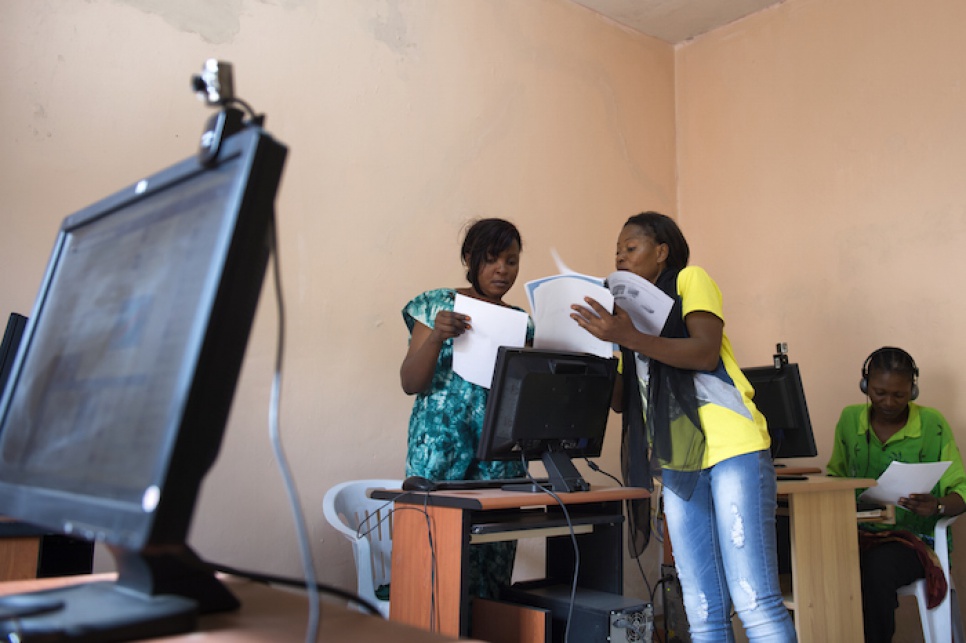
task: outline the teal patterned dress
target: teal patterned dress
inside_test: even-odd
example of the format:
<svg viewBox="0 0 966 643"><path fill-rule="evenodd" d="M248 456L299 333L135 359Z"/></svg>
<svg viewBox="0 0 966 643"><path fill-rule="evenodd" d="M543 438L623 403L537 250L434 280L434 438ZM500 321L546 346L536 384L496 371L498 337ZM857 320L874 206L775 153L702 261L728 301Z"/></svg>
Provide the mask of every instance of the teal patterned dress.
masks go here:
<svg viewBox="0 0 966 643"><path fill-rule="evenodd" d="M442 346L433 378L428 388L416 395L409 423L406 476L418 475L434 480L486 479L520 477L526 475L520 462L478 461L475 456L482 429L488 389L466 381L452 370L453 340L448 338ZM506 542L472 546L470 550L470 591L477 596L497 598L500 586L509 585L516 543ZM418 295L404 307L402 313L410 335L417 321L432 329L438 311L453 310L456 293L455 289L435 289ZM527 343L532 341L533 325L531 320L528 324Z"/></svg>

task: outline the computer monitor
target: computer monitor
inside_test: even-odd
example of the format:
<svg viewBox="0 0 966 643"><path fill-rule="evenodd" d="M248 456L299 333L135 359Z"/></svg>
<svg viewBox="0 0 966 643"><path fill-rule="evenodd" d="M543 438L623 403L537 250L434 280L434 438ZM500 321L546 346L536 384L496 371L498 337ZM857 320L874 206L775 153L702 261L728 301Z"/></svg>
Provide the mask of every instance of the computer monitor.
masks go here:
<svg viewBox="0 0 966 643"><path fill-rule="evenodd" d="M601 453L616 373L617 360L588 354L536 349L499 347L492 384L488 399L477 457L481 460L521 461L542 460L547 470L550 489L562 492L586 491L590 488L571 461L572 457L597 457ZM525 485L521 490L531 489Z"/></svg>
<svg viewBox="0 0 966 643"><path fill-rule="evenodd" d="M0 598L0 633L16 632L22 640L124 640L165 635L194 629L198 613L237 608L238 602L185 543L201 483L218 454L267 265L276 197L287 149L259 127L250 126L224 140L217 159L207 164L192 156L64 219L0 404L0 514L62 533L105 543L116 559L117 581L84 584L50 592Z"/></svg>
<svg viewBox="0 0 966 643"><path fill-rule="evenodd" d="M0 395L5 388L26 324L27 318L20 314L14 312L9 315L7 324L0 347Z"/></svg>
<svg viewBox="0 0 966 643"><path fill-rule="evenodd" d="M817 455L817 451L798 364L790 363L776 366L756 367L741 369L755 391L753 401L767 421L771 442L771 452L773 459L786 458L812 457Z"/></svg>

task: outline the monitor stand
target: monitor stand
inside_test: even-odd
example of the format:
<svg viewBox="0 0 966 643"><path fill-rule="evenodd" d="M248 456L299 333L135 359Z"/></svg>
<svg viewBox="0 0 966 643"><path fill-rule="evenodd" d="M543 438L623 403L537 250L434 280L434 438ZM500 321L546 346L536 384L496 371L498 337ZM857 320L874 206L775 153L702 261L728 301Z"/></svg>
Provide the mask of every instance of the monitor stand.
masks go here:
<svg viewBox="0 0 966 643"><path fill-rule="evenodd" d="M188 547L183 545L148 553L111 548L118 568L118 580L86 582L50 590L0 597L0 635L24 641L123 641L172 635L196 630L198 614L236 609L241 604Z"/></svg>
<svg viewBox="0 0 966 643"><path fill-rule="evenodd" d="M592 486L584 480L568 455L562 451L549 448L541 455L541 460L547 470L548 480L547 485L527 484L514 484L504 485L502 489L508 491L539 493L549 490L558 493L565 493L589 491Z"/></svg>

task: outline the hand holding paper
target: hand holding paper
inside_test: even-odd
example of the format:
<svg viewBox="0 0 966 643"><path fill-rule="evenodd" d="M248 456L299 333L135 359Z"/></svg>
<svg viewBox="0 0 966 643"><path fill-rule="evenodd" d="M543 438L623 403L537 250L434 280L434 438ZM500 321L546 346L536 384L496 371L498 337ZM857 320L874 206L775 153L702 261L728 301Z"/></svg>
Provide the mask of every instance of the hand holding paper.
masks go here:
<svg viewBox="0 0 966 643"><path fill-rule="evenodd" d="M528 316L525 312L489 303L469 297L457 294L454 305L454 311L470 316L473 322L471 329L454 339L453 350L453 368L456 373L469 382L488 388L491 384L497 354L499 346L523 347L526 341Z"/></svg>
<svg viewBox="0 0 966 643"><path fill-rule="evenodd" d="M860 496L860 500L874 502L897 505L900 498L907 497L913 494L929 494L940 478L949 466L950 462L907 463L893 461L877 480L877 486L866 490Z"/></svg>
<svg viewBox="0 0 966 643"><path fill-rule="evenodd" d="M530 281L525 285L535 325L534 347L588 353L602 357L611 357L614 350L612 344L596 338L578 325L571 317L571 305L584 304L586 296L595 299L607 310L613 311L613 297L600 278L574 272L565 265L556 250L550 249L560 274Z"/></svg>
<svg viewBox="0 0 966 643"><path fill-rule="evenodd" d="M674 302L671 298L655 285L640 276L628 271L617 271L608 276L607 283L614 297L614 303L628 313L638 331L652 335L660 335Z"/></svg>

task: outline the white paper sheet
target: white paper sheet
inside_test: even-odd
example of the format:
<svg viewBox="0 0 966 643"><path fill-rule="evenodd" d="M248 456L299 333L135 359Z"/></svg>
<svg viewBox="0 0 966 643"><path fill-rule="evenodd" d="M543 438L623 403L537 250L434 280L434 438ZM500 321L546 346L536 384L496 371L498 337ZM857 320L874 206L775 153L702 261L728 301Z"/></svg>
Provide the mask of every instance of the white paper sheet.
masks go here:
<svg viewBox="0 0 966 643"><path fill-rule="evenodd" d="M614 296L614 303L629 314L637 330L652 335L660 335L674 302L671 298L655 285L639 276L627 271L616 271L607 277L607 284Z"/></svg>
<svg viewBox="0 0 966 643"><path fill-rule="evenodd" d="M860 495L860 500L896 505L901 497L908 497L912 494L929 494L951 462L913 463L892 462L877 480L877 486L868 489Z"/></svg>
<svg viewBox="0 0 966 643"><path fill-rule="evenodd" d="M453 367L455 372L467 381L489 388L491 384L499 346L523 347L526 342L528 315L524 312L457 294L454 303L454 311L470 316L471 329L453 340Z"/></svg>
<svg viewBox="0 0 966 643"><path fill-rule="evenodd" d="M612 357L614 349L611 343L598 339L582 328L571 317L573 304L585 304L585 297L592 297L608 310L613 310L613 297L608 289L602 285L602 280L572 273L535 280L526 284L535 326L534 348L588 353L602 357Z"/></svg>

